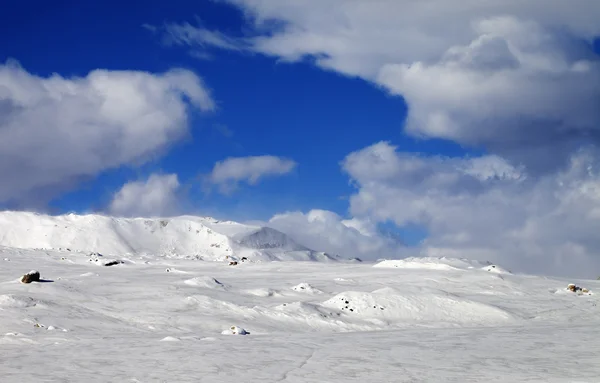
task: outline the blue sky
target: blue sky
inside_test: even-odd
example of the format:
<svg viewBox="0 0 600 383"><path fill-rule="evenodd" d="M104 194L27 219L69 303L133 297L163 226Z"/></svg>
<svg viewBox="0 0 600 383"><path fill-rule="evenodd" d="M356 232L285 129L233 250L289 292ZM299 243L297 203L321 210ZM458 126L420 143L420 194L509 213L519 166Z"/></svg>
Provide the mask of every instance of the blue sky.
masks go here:
<svg viewBox="0 0 600 383"><path fill-rule="evenodd" d="M103 212L126 215L207 214L229 219L269 221L309 241L312 237L359 230L365 242L374 241L372 227L399 235L421 255L466 255L500 259L510 252L519 266L533 267L536 254L548 253L547 247L565 246L551 253L555 267L565 267L565 253L577 253L589 264L600 245L587 230L600 225L593 216L568 230L561 226L578 212L592 212L596 199L590 192L596 185L595 169L600 122L599 5L592 0L580 0L576 8L557 0L523 3L494 0L484 4L433 0L429 4L387 0L365 3L349 1L279 2L275 0L155 1L143 2L14 2L0 16L0 75L0 146L0 176L13 181L0 192L0 206L53 212ZM398 255L388 242L382 239L381 251Z"/></svg>
<svg viewBox="0 0 600 383"><path fill-rule="evenodd" d="M159 72L174 67L188 68L202 76L214 94L220 109L213 113L193 116L192 137L176 144L165 156L141 167L109 170L82 184L75 190L52 201L50 205L56 213L103 208L117 189L131 178L142 177L157 171L177 174L190 187L191 209L235 219L267 219L275 213L288 210L328 209L346 216L348 207L346 199L352 190L347 177L341 172L339 163L348 153L382 140L390 140L405 150L457 155L466 153L459 146L450 142L417 140L403 135L401 131L407 109L401 97L388 95L365 81L318 69L308 62L293 65L259 55L214 51L209 60L194 58L185 47L169 46L142 25L161 25L168 22L201 21L205 27L238 33L243 27L244 21L238 9L209 1L177 1L167 3L154 0L141 7L137 3L121 2L117 13L109 3L62 1L51 6L43 2L35 5L36 13L31 15L31 4L12 4L13 12L4 12L1 22L3 40L0 61L15 58L31 73L46 76L56 72L64 76L84 76L95 68ZM245 156L269 154L293 158L300 166L289 176L267 180L251 188L245 187L233 196L222 196L217 193L205 194L199 186L197 176L210 172L215 162L231 156ZM232 133L223 135L222 126Z"/></svg>

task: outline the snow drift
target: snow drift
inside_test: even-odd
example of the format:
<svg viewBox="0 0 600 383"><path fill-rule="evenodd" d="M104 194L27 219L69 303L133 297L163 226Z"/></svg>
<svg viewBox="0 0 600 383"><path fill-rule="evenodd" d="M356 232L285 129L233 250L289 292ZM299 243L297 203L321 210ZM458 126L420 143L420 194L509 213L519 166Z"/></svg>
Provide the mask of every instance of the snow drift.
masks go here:
<svg viewBox="0 0 600 383"><path fill-rule="evenodd" d="M513 319L512 315L505 311L496 307L449 294L445 292L432 290L415 292L411 291L405 292L392 288L387 287L370 292L349 291L338 294L323 303L323 306L343 311L346 315L350 315L365 319L380 319L392 324L399 322L407 323L430 324L438 323L469 325L487 325L500 322L505 322Z"/></svg>
<svg viewBox="0 0 600 383"><path fill-rule="evenodd" d="M399 260L384 260L374 265L373 267L380 268L394 268L405 269L446 271L467 270L479 269L500 274L509 274L510 272L496 265L494 265L489 262L484 262L475 260L441 257L410 257Z"/></svg>

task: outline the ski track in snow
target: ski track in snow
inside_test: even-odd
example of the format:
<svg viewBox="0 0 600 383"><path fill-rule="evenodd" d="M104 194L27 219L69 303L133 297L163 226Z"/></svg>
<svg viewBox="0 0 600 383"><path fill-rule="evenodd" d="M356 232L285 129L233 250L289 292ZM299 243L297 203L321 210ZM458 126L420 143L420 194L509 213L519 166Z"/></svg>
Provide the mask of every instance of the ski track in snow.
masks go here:
<svg viewBox="0 0 600 383"><path fill-rule="evenodd" d="M409 267L375 267L369 263L269 262L228 266L228 263L129 255L129 262L108 267L89 262L86 254L0 248L0 374L2 382L44 381L65 382L401 382L600 382L600 347L596 335L600 324L599 295L577 295L565 290L569 282L600 292L600 282L490 272L482 265L453 260L424 261L421 268L413 258ZM32 268L41 272L41 277L54 282L22 284L17 279ZM247 336L227 336L220 333L234 325L248 330ZM319 293L307 293L307 285ZM451 267L438 266L447 261Z"/></svg>

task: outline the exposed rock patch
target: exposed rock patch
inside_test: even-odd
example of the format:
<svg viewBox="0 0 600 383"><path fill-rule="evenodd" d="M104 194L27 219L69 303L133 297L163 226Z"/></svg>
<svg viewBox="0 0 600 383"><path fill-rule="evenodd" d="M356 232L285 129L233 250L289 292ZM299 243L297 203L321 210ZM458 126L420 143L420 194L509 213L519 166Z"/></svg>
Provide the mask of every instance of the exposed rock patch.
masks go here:
<svg viewBox="0 0 600 383"><path fill-rule="evenodd" d="M37 271L33 270L28 273L22 276L20 280L22 284L23 283L28 284L34 282L39 282L40 280L40 273Z"/></svg>

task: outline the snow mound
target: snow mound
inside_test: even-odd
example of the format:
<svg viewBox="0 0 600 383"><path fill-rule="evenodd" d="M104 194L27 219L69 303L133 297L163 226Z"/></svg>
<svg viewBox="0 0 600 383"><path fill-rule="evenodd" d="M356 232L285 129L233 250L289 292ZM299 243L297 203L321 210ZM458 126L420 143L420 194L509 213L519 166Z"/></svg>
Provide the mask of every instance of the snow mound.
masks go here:
<svg viewBox="0 0 600 383"><path fill-rule="evenodd" d="M168 336L160 340L163 342L179 342L180 340L179 338L170 336Z"/></svg>
<svg viewBox="0 0 600 383"><path fill-rule="evenodd" d="M320 252L309 250L295 250L291 251L279 249L260 249L260 250L241 247L235 249L235 253L238 259L246 258L246 260L253 262L289 261L323 262L333 262L338 260L324 252Z"/></svg>
<svg viewBox="0 0 600 383"><path fill-rule="evenodd" d="M0 295L0 308L19 308L34 307L39 303L31 297L26 297L9 294L4 295Z"/></svg>
<svg viewBox="0 0 600 383"><path fill-rule="evenodd" d="M338 277L339 278L335 278L334 281L336 284L343 285L355 285L357 284L356 280L348 278L344 278Z"/></svg>
<svg viewBox="0 0 600 383"><path fill-rule="evenodd" d="M467 325L472 324L484 325L507 321L512 319L512 315L505 311L496 307L462 298L438 291L401 292L391 288L384 288L371 292L362 292L350 291L339 294L322 303L323 306L342 311L347 315L353 315L364 318L382 319L391 322L407 322L424 324L428 323L433 324L446 323Z"/></svg>
<svg viewBox="0 0 600 383"><path fill-rule="evenodd" d="M166 270L164 271L176 274L189 274L189 272L176 269L177 268L173 268L169 267L171 268L166 268Z"/></svg>
<svg viewBox="0 0 600 383"><path fill-rule="evenodd" d="M190 286L202 287L212 289L223 289L227 287L227 286L216 279L211 277L205 276L197 277L190 279L184 281L184 283Z"/></svg>
<svg viewBox="0 0 600 383"><path fill-rule="evenodd" d="M264 311L265 317L282 324L289 330L294 327L305 329L310 328L311 330L340 332L351 331L367 331L377 329L381 329L381 326L374 327L372 324L358 324L340 320L342 315L340 312L335 312L331 308L325 307L318 303L304 302L288 302L276 306L271 309Z"/></svg>
<svg viewBox="0 0 600 383"><path fill-rule="evenodd" d="M267 288L259 288L257 289L253 289L245 290L245 293L251 295L259 297L268 297L281 296L280 292L279 291Z"/></svg>
<svg viewBox="0 0 600 383"><path fill-rule="evenodd" d="M35 323L34 326L34 328L38 328L45 329L48 331L57 331L68 332L68 330L63 328L59 328L55 326L51 325L47 326L43 324L39 323Z"/></svg>
<svg viewBox="0 0 600 383"><path fill-rule="evenodd" d="M568 288L549 288L548 291L553 294L559 295L563 295L567 296L571 295L582 296L590 296L594 295L593 291L586 289L585 288L585 293L583 290L573 291L567 287Z"/></svg>
<svg viewBox="0 0 600 383"><path fill-rule="evenodd" d="M51 325L47 327L47 330L50 331L57 331L68 332L68 330L63 328L59 328Z"/></svg>
<svg viewBox="0 0 600 383"><path fill-rule="evenodd" d="M380 268L398 268L407 269L430 270L456 270L479 269L492 265L488 262L483 262L474 260L440 257L410 257L399 260L384 260L374 265L373 267Z"/></svg>
<svg viewBox="0 0 600 383"><path fill-rule="evenodd" d="M581 287L574 284L569 284L566 290L572 293L574 293L578 295L592 295L593 293L587 288Z"/></svg>
<svg viewBox="0 0 600 383"><path fill-rule="evenodd" d="M320 294L324 293L320 290L307 283L301 283L297 285L292 287L292 290L299 292L311 294Z"/></svg>
<svg viewBox="0 0 600 383"><path fill-rule="evenodd" d="M228 329L223 331L222 334L225 335L245 335L249 334L245 329L237 326L232 326Z"/></svg>

